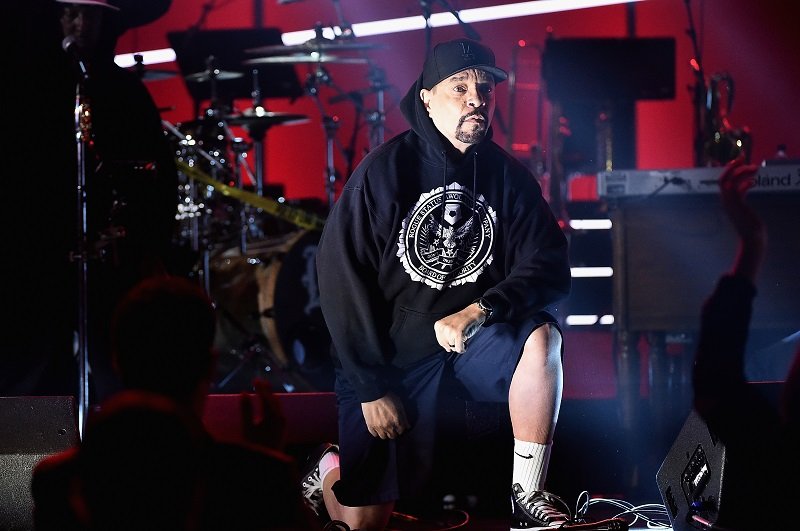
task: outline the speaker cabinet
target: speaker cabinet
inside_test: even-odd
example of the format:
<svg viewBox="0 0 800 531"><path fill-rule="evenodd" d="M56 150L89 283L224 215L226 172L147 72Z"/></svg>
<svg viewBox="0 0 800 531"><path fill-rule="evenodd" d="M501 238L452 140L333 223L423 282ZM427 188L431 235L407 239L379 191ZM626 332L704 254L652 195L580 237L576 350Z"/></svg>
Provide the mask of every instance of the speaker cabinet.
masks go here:
<svg viewBox="0 0 800 531"><path fill-rule="evenodd" d="M674 531L689 531L713 529L718 525L720 529L740 529L729 525L736 523L738 511L773 510L772 508L753 508L753 492L768 488L782 488L776 485L761 485L753 478L742 478L743 465L730 457L723 442L712 432L696 411L692 410L656 474L656 483ZM749 383L770 402L777 407L783 386L780 382ZM736 456L739 458L759 459L754 456ZM746 430L747 426L743 424L741 429Z"/></svg>
<svg viewBox="0 0 800 531"><path fill-rule="evenodd" d="M719 276L730 268L737 251L736 235L722 208L718 194L682 194L661 197L657 196L618 201L612 208L612 235L614 274L614 303L618 326L629 331L694 331L699 328L702 303L712 292ZM800 210L798 201L800 193L753 193L748 200L767 225L768 240L764 262L757 281L758 295L755 299L751 324L752 329L770 330L796 329L800 316L800 276L796 273L800 254Z"/></svg>
<svg viewBox="0 0 800 531"><path fill-rule="evenodd" d="M0 529L20 530L33 528L32 512L33 504L30 488L33 469L40 460L48 455L64 450L78 443L79 439L74 398L70 396L29 396L25 397L0 397L0 466Z"/></svg>

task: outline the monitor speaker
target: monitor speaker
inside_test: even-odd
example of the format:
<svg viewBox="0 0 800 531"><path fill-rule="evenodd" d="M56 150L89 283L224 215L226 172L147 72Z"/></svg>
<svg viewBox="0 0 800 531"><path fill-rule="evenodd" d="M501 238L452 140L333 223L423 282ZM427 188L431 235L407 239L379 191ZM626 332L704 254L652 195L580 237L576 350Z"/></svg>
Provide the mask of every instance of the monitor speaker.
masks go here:
<svg viewBox="0 0 800 531"><path fill-rule="evenodd" d="M748 468L740 461L745 458L756 459L760 457L739 455L732 459L725 445L707 425L696 411L692 410L656 474L656 483L670 521L673 531L690 531L716 529L739 529L735 526L740 511L753 511L752 498L753 486L742 478ZM772 404L777 406L783 385L779 382L760 382L748 384L756 387L758 392Z"/></svg>
<svg viewBox="0 0 800 531"><path fill-rule="evenodd" d="M33 469L42 458L69 448L77 443L79 439L74 396L26 396L22 397L0 397L0 491L0 529L33 529L33 503L30 488Z"/></svg>

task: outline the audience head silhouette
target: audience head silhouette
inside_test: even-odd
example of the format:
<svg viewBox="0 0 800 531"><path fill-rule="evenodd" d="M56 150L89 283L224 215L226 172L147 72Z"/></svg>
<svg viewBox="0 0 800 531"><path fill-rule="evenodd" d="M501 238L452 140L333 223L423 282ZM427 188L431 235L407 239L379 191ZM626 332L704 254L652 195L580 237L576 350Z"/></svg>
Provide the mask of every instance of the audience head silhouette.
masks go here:
<svg viewBox="0 0 800 531"><path fill-rule="evenodd" d="M196 405L196 401L205 397L214 367L215 353L213 344L216 324L213 305L200 286L183 277L160 276L146 279L130 290L117 307L112 322L112 346L115 365L125 388L143 390L165 395L184 405Z"/></svg>
<svg viewBox="0 0 800 531"><path fill-rule="evenodd" d="M203 488L198 466L202 445L202 432L194 421L172 401L165 397L140 391L125 391L108 400L97 414L93 416L78 455L79 485L73 504L79 519L89 529L165 529L176 530L196 528Z"/></svg>

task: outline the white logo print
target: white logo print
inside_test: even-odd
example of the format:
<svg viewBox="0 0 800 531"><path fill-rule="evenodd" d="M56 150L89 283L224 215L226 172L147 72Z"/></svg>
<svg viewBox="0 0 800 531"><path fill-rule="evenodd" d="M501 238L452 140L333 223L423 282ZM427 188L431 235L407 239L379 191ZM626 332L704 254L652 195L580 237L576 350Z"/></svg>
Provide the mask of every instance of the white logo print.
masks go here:
<svg viewBox="0 0 800 531"><path fill-rule="evenodd" d="M481 194L474 200L473 193L457 183L452 183L445 189L440 187L421 195L404 220L399 234L397 255L412 280L422 282L435 289L461 285L470 282L475 282L486 267L491 264L496 220L496 214Z"/></svg>

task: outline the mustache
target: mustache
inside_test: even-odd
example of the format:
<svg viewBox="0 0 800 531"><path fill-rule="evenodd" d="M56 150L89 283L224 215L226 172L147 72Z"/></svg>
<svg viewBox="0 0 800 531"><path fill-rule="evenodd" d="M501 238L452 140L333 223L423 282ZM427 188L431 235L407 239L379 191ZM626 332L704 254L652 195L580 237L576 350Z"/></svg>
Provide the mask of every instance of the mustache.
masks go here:
<svg viewBox="0 0 800 531"><path fill-rule="evenodd" d="M479 116L483 118L484 120L488 122L488 118L486 114L482 111L479 109L477 109L465 115L460 118L459 125L461 125L468 119L474 116Z"/></svg>

